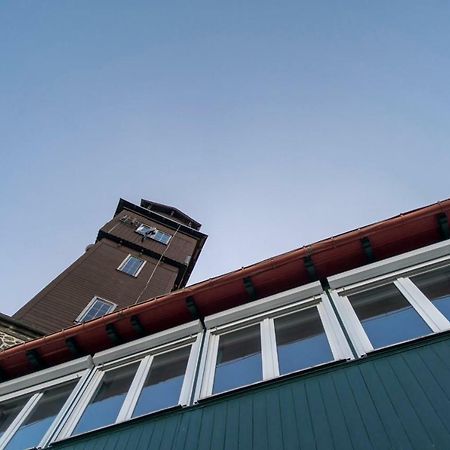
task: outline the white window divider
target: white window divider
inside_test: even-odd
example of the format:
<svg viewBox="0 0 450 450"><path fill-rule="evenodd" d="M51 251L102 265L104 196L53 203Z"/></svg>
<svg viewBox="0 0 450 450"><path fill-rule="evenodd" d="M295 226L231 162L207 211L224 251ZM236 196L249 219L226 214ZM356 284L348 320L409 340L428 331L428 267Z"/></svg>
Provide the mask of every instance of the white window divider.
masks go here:
<svg viewBox="0 0 450 450"><path fill-rule="evenodd" d="M404 296L413 306L432 330L434 332L439 332L444 331L450 328L449 322L445 317L420 290L409 278L398 278L394 283L399 290Z"/></svg>
<svg viewBox="0 0 450 450"><path fill-rule="evenodd" d="M201 344L204 332L198 333L196 340L191 344L191 350L180 394L179 401L180 406L186 406L190 405L191 396L195 381L196 371L200 356Z"/></svg>
<svg viewBox="0 0 450 450"><path fill-rule="evenodd" d="M154 355L148 355L142 359L135 374L127 394L120 410L116 419L115 423L118 423L127 420L131 417L141 392L152 363L154 359Z"/></svg>
<svg viewBox="0 0 450 450"><path fill-rule="evenodd" d="M333 355L336 361L344 359L348 360L354 358L350 347L335 314L327 295L322 293L322 301L317 304L317 308Z"/></svg>
<svg viewBox="0 0 450 450"><path fill-rule="evenodd" d="M266 318L260 322L260 330L261 350L262 362L263 376L263 380L268 380L273 378L279 375L278 364L275 365L274 361L276 354L276 352L274 356L274 348L276 350L276 344L274 347L274 329L271 325L272 319Z"/></svg>
<svg viewBox="0 0 450 450"><path fill-rule="evenodd" d="M340 295L334 290L330 290L329 292L345 328L354 346L356 352L360 357L363 356L374 349L351 304L349 300L346 296Z"/></svg>

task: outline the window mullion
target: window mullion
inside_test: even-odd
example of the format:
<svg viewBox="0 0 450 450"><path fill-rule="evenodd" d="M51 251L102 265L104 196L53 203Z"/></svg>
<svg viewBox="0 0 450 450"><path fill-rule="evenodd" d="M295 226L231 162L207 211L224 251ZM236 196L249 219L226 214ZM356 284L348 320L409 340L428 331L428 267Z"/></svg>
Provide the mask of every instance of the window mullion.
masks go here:
<svg viewBox="0 0 450 450"><path fill-rule="evenodd" d="M202 350L199 356L199 361L198 374L193 384L195 390L193 398L194 403L198 402L198 400L204 396L203 392L207 382L207 375L206 370L209 359L210 343L213 338L211 334L210 330L206 330Z"/></svg>
<svg viewBox="0 0 450 450"><path fill-rule="evenodd" d="M130 418L136 405L138 399L144 384L154 358L153 355L148 355L141 361L134 377L124 401L116 419L115 424Z"/></svg>
<svg viewBox="0 0 450 450"><path fill-rule="evenodd" d="M340 296L335 290L330 290L330 295L333 301L345 327L358 355L362 356L367 353L374 350L374 349L357 316L347 297L345 296Z"/></svg>
<svg viewBox="0 0 450 450"><path fill-rule="evenodd" d="M275 327L273 318L269 318L267 327L269 333L270 345L272 364L273 376L277 378L280 374L279 370L278 355L276 339Z"/></svg>
<svg viewBox="0 0 450 450"><path fill-rule="evenodd" d="M268 326L269 319L265 319L259 323L259 329L261 345L261 353L263 376L262 380L268 380L274 377L272 360L271 356L270 333Z"/></svg>
<svg viewBox="0 0 450 450"><path fill-rule="evenodd" d="M38 392L32 396L24 406L20 412L10 425L3 435L0 440L0 449L4 447L12 438L18 430L22 424L33 410L38 402L41 398L43 394L42 392Z"/></svg>
<svg viewBox="0 0 450 450"><path fill-rule="evenodd" d="M196 370L199 364L201 344L202 340L203 332L199 332L196 339L192 344L189 357L183 381L180 393L179 402L180 405L185 406L189 404L192 396L192 392L194 385Z"/></svg>
<svg viewBox="0 0 450 450"><path fill-rule="evenodd" d="M398 278L394 283L401 293L409 302L433 331L438 332L449 329L450 325L448 320L442 314L432 303L409 278Z"/></svg>
<svg viewBox="0 0 450 450"><path fill-rule="evenodd" d="M346 359L353 359L352 352L342 329L336 317L326 293L321 296L322 301L317 306L318 312L334 358L335 360Z"/></svg>
<svg viewBox="0 0 450 450"><path fill-rule="evenodd" d="M207 357L205 367L204 376L202 381L201 398L211 395L213 389L215 370L216 363L218 354L219 340L220 336L211 333L209 339L207 353Z"/></svg>

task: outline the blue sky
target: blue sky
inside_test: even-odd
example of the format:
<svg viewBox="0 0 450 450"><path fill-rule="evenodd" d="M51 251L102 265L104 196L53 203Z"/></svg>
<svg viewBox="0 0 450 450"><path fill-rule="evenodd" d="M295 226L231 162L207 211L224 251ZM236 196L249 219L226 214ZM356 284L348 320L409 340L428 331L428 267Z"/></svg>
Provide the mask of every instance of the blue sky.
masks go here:
<svg viewBox="0 0 450 450"><path fill-rule="evenodd" d="M97 229L113 215L119 197L138 203L142 197L177 206L201 222L209 238L190 282L199 281L309 243L449 197L450 135L450 4L444 1L234 1L24 1L0 2L0 191L2 203L0 279L3 291L0 311L11 314L75 260L96 237Z"/></svg>

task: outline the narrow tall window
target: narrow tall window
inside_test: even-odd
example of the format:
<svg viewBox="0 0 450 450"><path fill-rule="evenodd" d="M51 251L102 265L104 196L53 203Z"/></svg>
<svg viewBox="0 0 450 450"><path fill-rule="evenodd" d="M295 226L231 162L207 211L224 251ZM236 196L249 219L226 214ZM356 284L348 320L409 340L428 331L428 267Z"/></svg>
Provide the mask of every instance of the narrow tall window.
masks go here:
<svg viewBox="0 0 450 450"><path fill-rule="evenodd" d="M137 277L145 262L145 261L139 258L129 255L122 263L117 269L132 276Z"/></svg>
<svg viewBox="0 0 450 450"><path fill-rule="evenodd" d="M190 353L191 346L187 346L179 349L155 356L152 362L150 369L143 387L133 413L133 417L145 414L178 404L185 373Z"/></svg>
<svg viewBox="0 0 450 450"><path fill-rule="evenodd" d="M98 369L94 377L94 385L88 390L75 408L74 418L63 433L65 438L69 434L74 435L110 425L139 416L182 404L186 404L187 394L183 389L192 349L192 341L188 344L184 338L182 346L154 354L147 354L140 359L120 366L104 367ZM188 377L188 383L192 383L192 373Z"/></svg>
<svg viewBox="0 0 450 450"><path fill-rule="evenodd" d="M45 391L35 407L20 426L6 446L4 450L22 450L28 448L36 447L39 443L68 398L77 382L72 382L60 386L51 388Z"/></svg>
<svg viewBox="0 0 450 450"><path fill-rule="evenodd" d="M213 389L213 393L217 393L221 392L262 380L262 364L261 351L260 328L259 324L221 335L219 341L218 353L217 357Z"/></svg>
<svg viewBox="0 0 450 450"><path fill-rule="evenodd" d="M413 282L425 295L442 314L450 321L450 265L441 269L415 276L411 278Z"/></svg>
<svg viewBox="0 0 450 450"><path fill-rule="evenodd" d="M115 423L116 419L131 385L139 363L135 363L107 371L104 375L100 385L96 393L82 415L73 433L74 434L82 433L97 428Z"/></svg>
<svg viewBox="0 0 450 450"><path fill-rule="evenodd" d="M22 397L18 399L14 399L0 404L0 439L4 433L31 397L28 396L26 397Z"/></svg>
<svg viewBox="0 0 450 450"><path fill-rule="evenodd" d="M299 370L330 361L334 360L318 311L316 307L312 307L284 316L274 319L280 375Z"/></svg>
<svg viewBox="0 0 450 450"><path fill-rule="evenodd" d="M393 284L389 284L357 294L349 296L349 300L355 311L360 321L374 348L378 348L429 334L432 331L408 301L407 301Z"/></svg>

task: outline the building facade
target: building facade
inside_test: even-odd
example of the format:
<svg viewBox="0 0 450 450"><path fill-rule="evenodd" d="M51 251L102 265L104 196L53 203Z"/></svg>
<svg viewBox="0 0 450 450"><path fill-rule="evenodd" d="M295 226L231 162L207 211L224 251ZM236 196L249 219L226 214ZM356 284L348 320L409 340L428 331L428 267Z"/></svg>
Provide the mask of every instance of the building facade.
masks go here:
<svg viewBox="0 0 450 450"><path fill-rule="evenodd" d="M203 246L207 236L200 232L200 224L176 208L142 199L140 206L120 199L114 217L99 230L95 244L88 246L85 253L18 311L14 315L14 319L46 334L83 322L160 295L165 294L185 286Z"/></svg>
<svg viewBox="0 0 450 450"><path fill-rule="evenodd" d="M68 329L20 345L0 353L0 365L4 381L0 385L0 448L9 450L39 447L62 449L450 449L450 239L448 221L450 199L360 229L339 235L224 275L162 296Z"/></svg>

